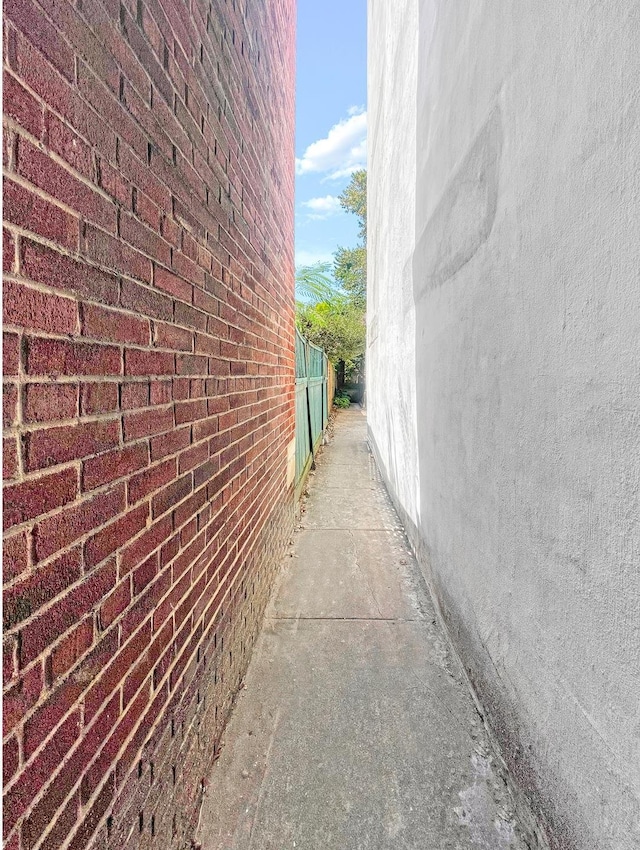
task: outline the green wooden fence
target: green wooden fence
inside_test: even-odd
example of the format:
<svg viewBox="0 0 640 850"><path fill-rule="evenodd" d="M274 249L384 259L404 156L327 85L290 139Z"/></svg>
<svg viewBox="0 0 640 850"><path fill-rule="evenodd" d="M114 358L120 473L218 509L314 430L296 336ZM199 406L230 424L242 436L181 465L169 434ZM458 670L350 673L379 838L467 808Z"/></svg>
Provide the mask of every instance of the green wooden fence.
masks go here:
<svg viewBox="0 0 640 850"><path fill-rule="evenodd" d="M296 328L296 496L301 493L308 473L313 464L316 452L319 446L328 421L330 406L330 372L333 368L323 350L307 341Z"/></svg>

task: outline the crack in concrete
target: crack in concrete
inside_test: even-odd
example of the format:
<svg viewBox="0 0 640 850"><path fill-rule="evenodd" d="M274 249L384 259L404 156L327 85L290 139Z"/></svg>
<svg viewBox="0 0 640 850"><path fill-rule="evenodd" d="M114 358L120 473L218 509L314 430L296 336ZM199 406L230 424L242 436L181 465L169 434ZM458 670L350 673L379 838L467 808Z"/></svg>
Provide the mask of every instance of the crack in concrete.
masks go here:
<svg viewBox="0 0 640 850"><path fill-rule="evenodd" d="M377 609L381 620L383 617L381 609L370 582L369 576L359 561L358 554L358 550L353 532L352 530L349 530L349 538L351 539L353 546L353 552L356 568L362 576L376 608Z"/></svg>

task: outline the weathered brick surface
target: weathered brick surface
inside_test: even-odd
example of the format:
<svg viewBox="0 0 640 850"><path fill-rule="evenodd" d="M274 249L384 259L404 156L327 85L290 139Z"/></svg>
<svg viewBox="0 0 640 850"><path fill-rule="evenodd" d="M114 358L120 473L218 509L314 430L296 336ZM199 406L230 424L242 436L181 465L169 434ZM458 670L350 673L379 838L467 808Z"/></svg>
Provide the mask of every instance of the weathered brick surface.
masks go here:
<svg viewBox="0 0 640 850"><path fill-rule="evenodd" d="M242 677L292 525L292 495L286 451L293 437L293 0L6 0L4 7L3 435L4 455L4 838L11 849L188 847L206 776Z"/></svg>

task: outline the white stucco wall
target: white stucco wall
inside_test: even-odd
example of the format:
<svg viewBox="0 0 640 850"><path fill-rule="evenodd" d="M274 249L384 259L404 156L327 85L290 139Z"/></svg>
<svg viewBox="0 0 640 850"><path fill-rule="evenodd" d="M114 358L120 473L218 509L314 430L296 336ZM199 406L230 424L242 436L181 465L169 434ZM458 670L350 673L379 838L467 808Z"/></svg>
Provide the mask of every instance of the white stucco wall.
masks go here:
<svg viewBox="0 0 640 850"><path fill-rule="evenodd" d="M592 3L575 0L498 3L493 0L369 0L369 286L368 413L372 439L397 501L404 511L453 637L517 779L554 833L557 847L585 850L638 850L640 839L640 7L636 0Z"/></svg>
<svg viewBox="0 0 640 850"><path fill-rule="evenodd" d="M417 444L415 345L415 317L412 268L415 239L416 147L416 121L415 97L418 60L418 0L396 0L392 3L377 1L369 9L368 138L368 176L374 174L374 181L368 182L367 229L377 237L368 242L367 259L368 298L368 327L367 370L374 378L367 386L368 424L376 435L377 447L390 482L412 521L417 524L419 500Z"/></svg>

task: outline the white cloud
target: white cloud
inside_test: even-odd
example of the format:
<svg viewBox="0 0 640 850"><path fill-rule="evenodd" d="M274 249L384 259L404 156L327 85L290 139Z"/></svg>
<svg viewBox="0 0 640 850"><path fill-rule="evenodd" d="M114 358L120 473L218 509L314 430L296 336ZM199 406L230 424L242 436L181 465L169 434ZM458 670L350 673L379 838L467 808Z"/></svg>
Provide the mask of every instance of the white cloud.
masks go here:
<svg viewBox="0 0 640 850"><path fill-rule="evenodd" d="M309 218L315 220L320 220L328 218L341 210L339 198L331 195L313 198L301 204L311 210Z"/></svg>
<svg viewBox="0 0 640 850"><path fill-rule="evenodd" d="M348 176L358 169L366 166L367 127L367 113L359 107L352 107L349 111L349 117L340 121L330 129L326 137L315 142L308 146L302 158L296 160L296 174L301 175L313 172L328 173L329 179L337 179Z"/></svg>

